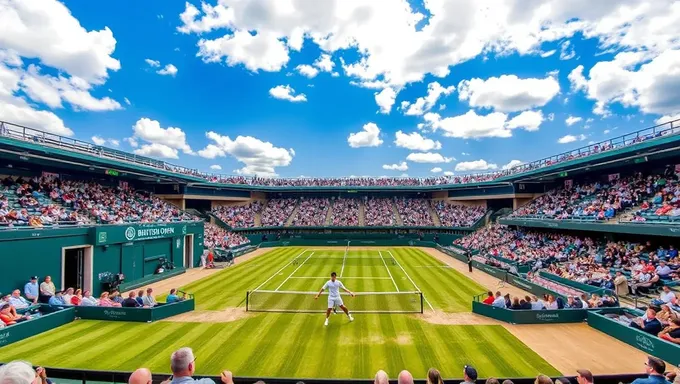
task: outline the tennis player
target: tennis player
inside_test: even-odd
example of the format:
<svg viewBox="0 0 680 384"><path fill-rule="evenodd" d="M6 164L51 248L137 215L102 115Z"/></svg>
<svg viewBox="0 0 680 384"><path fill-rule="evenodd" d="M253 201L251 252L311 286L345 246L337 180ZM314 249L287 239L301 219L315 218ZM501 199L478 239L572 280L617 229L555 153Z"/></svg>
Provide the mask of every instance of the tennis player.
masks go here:
<svg viewBox="0 0 680 384"><path fill-rule="evenodd" d="M340 295L340 288L354 298L355 295L344 286L341 281L337 280L337 276L335 272L331 272L331 279L327 282L324 285L315 298L316 301L324 290L329 290L328 301L328 305L326 313L325 326L329 325L329 316L334 307L340 307L345 313L350 321L350 322L354 320L349 311L344 305Z"/></svg>

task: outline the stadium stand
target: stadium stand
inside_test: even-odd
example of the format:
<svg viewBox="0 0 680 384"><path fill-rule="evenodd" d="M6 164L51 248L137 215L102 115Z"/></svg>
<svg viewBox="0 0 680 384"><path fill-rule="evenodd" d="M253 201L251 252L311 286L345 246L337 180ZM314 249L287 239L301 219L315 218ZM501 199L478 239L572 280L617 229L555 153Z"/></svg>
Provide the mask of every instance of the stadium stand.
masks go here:
<svg viewBox="0 0 680 384"><path fill-rule="evenodd" d="M298 209L296 215L292 218L291 226L323 226L325 222L330 205L330 199L312 198L307 199L302 199L298 205Z"/></svg>
<svg viewBox="0 0 680 384"><path fill-rule="evenodd" d="M205 223L204 232L204 245L208 248L222 248L226 249L239 247L250 243L250 240L246 237L234 232L228 231L213 224L209 223Z"/></svg>
<svg viewBox="0 0 680 384"><path fill-rule="evenodd" d="M261 220L262 226L280 227L285 225L290 216L293 212L297 203L297 199L291 198L284 199L272 199L268 200L262 212L262 216Z"/></svg>
<svg viewBox="0 0 680 384"><path fill-rule="evenodd" d="M331 226L360 226L359 219L360 200L358 199L340 198L334 200L332 208L331 219Z"/></svg>
<svg viewBox="0 0 680 384"><path fill-rule="evenodd" d="M389 198L368 198L365 203L366 210L365 213L365 224L368 226L391 226L396 225L397 222L394 213L392 202Z"/></svg>
<svg viewBox="0 0 680 384"><path fill-rule="evenodd" d="M483 206L465 206L450 204L440 200L441 201L432 201L432 205L438 216L442 226L447 227L470 227L483 217L486 211Z"/></svg>
<svg viewBox="0 0 680 384"><path fill-rule="evenodd" d="M255 226L255 215L260 212L262 208L262 203L259 201L254 201L245 205L224 205L213 208L212 213L230 227L235 228L247 228Z"/></svg>
<svg viewBox="0 0 680 384"><path fill-rule="evenodd" d="M412 226L416 227L421 226L433 226L434 222L430 213L428 204L428 200L419 198L395 198L394 202L404 226Z"/></svg>

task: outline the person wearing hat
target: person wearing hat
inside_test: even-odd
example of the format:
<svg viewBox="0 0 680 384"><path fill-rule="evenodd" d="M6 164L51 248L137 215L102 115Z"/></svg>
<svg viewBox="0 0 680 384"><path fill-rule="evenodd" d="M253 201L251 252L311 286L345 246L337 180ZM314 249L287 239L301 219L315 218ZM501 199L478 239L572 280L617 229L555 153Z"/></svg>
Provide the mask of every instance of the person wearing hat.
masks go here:
<svg viewBox="0 0 680 384"><path fill-rule="evenodd" d="M463 384L474 384L476 381L478 377L477 370L473 367L465 364L464 369L464 381L460 383Z"/></svg>
<svg viewBox="0 0 680 384"><path fill-rule="evenodd" d="M37 304L39 296L39 292L38 277L36 276L31 276L29 280L24 287L24 295L26 299L30 301L34 304Z"/></svg>
<svg viewBox="0 0 680 384"><path fill-rule="evenodd" d="M56 307L65 306L67 305L63 297L63 292L61 291L56 291L54 295L49 299L48 304L51 306Z"/></svg>

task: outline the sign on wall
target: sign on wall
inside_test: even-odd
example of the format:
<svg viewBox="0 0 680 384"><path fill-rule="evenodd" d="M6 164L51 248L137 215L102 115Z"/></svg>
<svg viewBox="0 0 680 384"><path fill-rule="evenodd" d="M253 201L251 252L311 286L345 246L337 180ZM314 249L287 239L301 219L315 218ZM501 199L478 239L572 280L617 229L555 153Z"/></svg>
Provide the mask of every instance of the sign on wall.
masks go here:
<svg viewBox="0 0 680 384"><path fill-rule="evenodd" d="M176 237L182 237L190 233L203 233L203 223L154 223L152 224L109 225L98 226L94 228L94 239L95 245L102 245L133 242Z"/></svg>

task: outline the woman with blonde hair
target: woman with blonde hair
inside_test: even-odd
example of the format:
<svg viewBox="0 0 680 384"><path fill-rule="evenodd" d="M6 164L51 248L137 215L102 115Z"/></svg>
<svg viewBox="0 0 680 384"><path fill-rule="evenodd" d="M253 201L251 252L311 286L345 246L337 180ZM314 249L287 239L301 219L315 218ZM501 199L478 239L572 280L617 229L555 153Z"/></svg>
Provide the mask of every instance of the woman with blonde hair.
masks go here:
<svg viewBox="0 0 680 384"><path fill-rule="evenodd" d="M114 301L109 298L109 293L105 291L100 295L99 306L102 307L120 307L123 306L119 303L114 302Z"/></svg>
<svg viewBox="0 0 680 384"><path fill-rule="evenodd" d="M440 372L436 369L431 367L428 371L427 376L427 384L443 384L443 380L442 380Z"/></svg>
<svg viewBox="0 0 680 384"><path fill-rule="evenodd" d="M70 304L76 306L77 306L81 305L82 301L82 290L80 289L76 289L76 290L72 297L71 296Z"/></svg>

